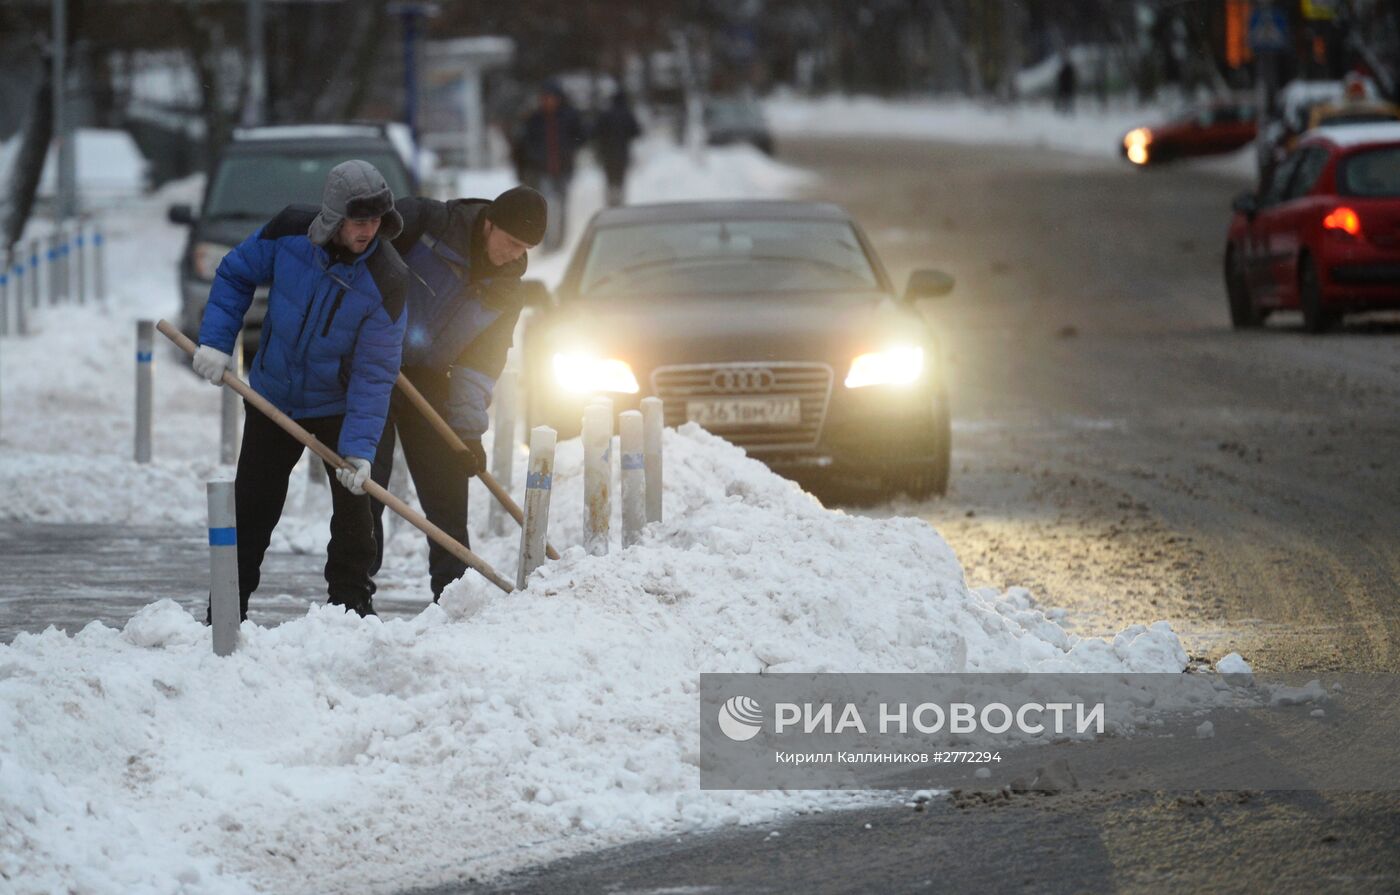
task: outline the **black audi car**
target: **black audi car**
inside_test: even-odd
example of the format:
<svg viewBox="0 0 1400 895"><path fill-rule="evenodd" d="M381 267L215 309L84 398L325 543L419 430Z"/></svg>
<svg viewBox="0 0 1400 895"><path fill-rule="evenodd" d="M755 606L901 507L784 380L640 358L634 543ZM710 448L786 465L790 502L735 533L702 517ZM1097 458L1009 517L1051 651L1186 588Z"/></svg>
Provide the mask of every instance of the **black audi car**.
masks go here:
<svg viewBox="0 0 1400 895"><path fill-rule="evenodd" d="M934 270L915 271L902 292L896 289L859 226L837 205L811 202L729 201L610 208L593 216L555 294L525 322L523 349L530 425L549 424L566 437L579 431L583 405L596 393L611 396L620 412L652 394L663 399L667 426L694 421L783 473L818 468L876 478L887 488L921 497L947 490L951 438L948 399L939 341L914 306L915 299L949 293L953 278Z"/></svg>
<svg viewBox="0 0 1400 895"><path fill-rule="evenodd" d="M171 205L167 215L172 222L189 226L190 235L180 259L178 272L181 300L180 327L189 338L196 339L215 270L225 254L290 203L320 204L326 176L333 166L355 157L370 162L382 173L396 198L414 194L414 183L385 126L369 124L323 124L238 129L213 166L198 213L188 204ZM267 289L259 289L245 321L245 353L255 351L266 306Z"/></svg>

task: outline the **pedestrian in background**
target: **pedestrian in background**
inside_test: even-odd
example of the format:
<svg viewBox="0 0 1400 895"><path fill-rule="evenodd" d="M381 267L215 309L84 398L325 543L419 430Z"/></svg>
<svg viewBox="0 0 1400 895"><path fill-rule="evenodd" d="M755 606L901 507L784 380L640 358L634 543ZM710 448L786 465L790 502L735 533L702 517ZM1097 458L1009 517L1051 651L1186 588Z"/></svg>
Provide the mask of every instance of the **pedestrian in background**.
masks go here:
<svg viewBox="0 0 1400 895"><path fill-rule="evenodd" d="M325 571L329 604L344 606L362 616L374 614L372 570L376 555L373 514L365 489L399 369L406 322L404 308L408 271L390 240L401 232L403 223L383 175L368 162L353 159L336 166L328 173L321 206L290 205L224 257L217 269L202 321L193 365L196 372L217 386L229 365L235 341L258 286L270 286L268 306L249 379L250 387L324 443L333 446L352 468L332 470L332 519ZM237 545L241 618L246 620L250 596L259 586L261 564L285 502L289 475L305 449L301 443L245 401L245 422L235 481Z"/></svg>
<svg viewBox="0 0 1400 895"><path fill-rule="evenodd" d="M535 109L523 120L513 151L521 181L541 193L547 201L551 211L543 245L546 252L561 248L565 238L568 190L574 173L577 151L588 141L587 129L581 116L558 84L550 81L541 89Z"/></svg>
<svg viewBox="0 0 1400 895"><path fill-rule="evenodd" d="M1073 112L1075 96L1078 81L1077 72L1068 53L1064 53L1062 57L1062 61L1057 73L1055 91L1055 107L1060 113L1068 114Z"/></svg>
<svg viewBox="0 0 1400 895"><path fill-rule="evenodd" d="M640 127L630 107L626 94L622 89L618 89L613 95L607 108L599 115L594 128L595 143L607 184L606 202L609 207L625 204L625 181L631 162L631 144L640 134Z"/></svg>
<svg viewBox="0 0 1400 895"><path fill-rule="evenodd" d="M402 372L467 446L465 454L453 450L417 408L401 393L395 393L371 474L376 482L387 487L392 470L396 439L401 445L425 517L460 543L470 546L467 527L469 478L486 468L487 461L481 438L488 426L493 388L503 369L521 308L520 279L527 267L526 251L543 240L548 218L546 202L539 192L523 186L510 189L493 200L459 199L446 202L410 197L397 203L406 224L395 245L409 267L408 322L404 345ZM429 538L428 558L434 602L447 585L466 574L466 564ZM377 572L383 556L382 502L372 501L377 549L373 570ZM514 433L497 433L496 437L512 438Z"/></svg>

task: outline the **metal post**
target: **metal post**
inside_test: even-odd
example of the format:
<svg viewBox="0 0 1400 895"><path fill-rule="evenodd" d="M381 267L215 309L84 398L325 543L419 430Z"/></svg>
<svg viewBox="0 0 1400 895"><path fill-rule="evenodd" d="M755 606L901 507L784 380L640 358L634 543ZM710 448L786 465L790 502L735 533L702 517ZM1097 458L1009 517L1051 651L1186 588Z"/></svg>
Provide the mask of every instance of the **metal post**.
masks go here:
<svg viewBox="0 0 1400 895"><path fill-rule="evenodd" d="M663 521L663 452L664 406L661 397L645 397L641 403L644 426L644 452L646 499L646 523Z"/></svg>
<svg viewBox="0 0 1400 895"><path fill-rule="evenodd" d="M106 302L108 296L106 290L106 277L103 227L100 220L94 228L93 239L94 261L94 295L100 301Z"/></svg>
<svg viewBox="0 0 1400 895"><path fill-rule="evenodd" d="M264 124L266 93L266 68L264 46L264 0L246 0L246 31L247 57L249 62L248 89L241 123L246 127L255 127Z"/></svg>
<svg viewBox="0 0 1400 895"><path fill-rule="evenodd" d="M20 336L26 336L30 334L29 321L29 311L25 286L26 267L21 250L21 256L12 266L16 332Z"/></svg>
<svg viewBox="0 0 1400 895"><path fill-rule="evenodd" d="M214 653L219 656L227 656L233 653L237 644L241 612L238 575L235 498L234 482L228 481L211 481L207 483L208 525L210 552L210 602L209 611Z"/></svg>
<svg viewBox="0 0 1400 895"><path fill-rule="evenodd" d="M48 246L46 252L46 271L48 291L48 302L51 307L58 303L59 281L57 268L59 259L58 242L58 234L56 230L50 233L47 240Z"/></svg>
<svg viewBox="0 0 1400 895"><path fill-rule="evenodd" d="M4 266L0 268L0 336L6 336L10 334L10 311L11 297L10 276L10 257L7 250L4 257Z"/></svg>
<svg viewBox="0 0 1400 895"><path fill-rule="evenodd" d="M515 433L519 373L515 368L506 367L495 389L495 399L491 472L503 489L510 491L513 478L513 464L516 444ZM506 535L509 516L499 501L491 501L488 519L489 530L494 536Z"/></svg>
<svg viewBox="0 0 1400 895"><path fill-rule="evenodd" d="M35 236L30 239L29 265L31 308L37 309L41 305L40 270L42 258L42 244L39 237Z"/></svg>
<svg viewBox="0 0 1400 895"><path fill-rule="evenodd" d="M640 411L631 410L621 413L619 420L620 442L620 479L622 503L622 544L624 548L634 545L640 540L645 521L646 488L643 444L643 416Z"/></svg>
<svg viewBox="0 0 1400 895"><path fill-rule="evenodd" d="M221 438L220 463L229 465L236 464L240 439L240 419L239 407L241 400L238 394L230 387L224 384L221 388ZM243 374L242 359L242 334L240 331L235 340L231 361L231 368L235 375L242 379Z"/></svg>
<svg viewBox="0 0 1400 895"><path fill-rule="evenodd" d="M73 277L71 275L72 254L71 249L72 236L70 222L60 221L58 230L60 283L59 294L61 302L70 302L73 297L71 293Z"/></svg>
<svg viewBox="0 0 1400 895"><path fill-rule="evenodd" d="M152 454L152 410L153 374L154 322L147 320L138 321L136 359L136 415L135 438L135 461L140 464L150 463Z"/></svg>
<svg viewBox="0 0 1400 895"><path fill-rule="evenodd" d="M557 434L553 428L542 426L532 430L530 440L530 457L527 475L517 588L524 590L529 576L544 561L546 554L547 530Z"/></svg>
<svg viewBox="0 0 1400 895"><path fill-rule="evenodd" d="M75 298L78 304L84 304L86 300L86 249L85 245L86 231L86 218L81 217L76 220L75 229L76 254L74 265L76 272Z"/></svg>
<svg viewBox="0 0 1400 895"><path fill-rule="evenodd" d="M604 555L608 554L611 512L611 461L612 417L607 407L598 402L585 407L582 425L582 438L584 454L584 483L585 495L584 546L589 555Z"/></svg>
<svg viewBox="0 0 1400 895"><path fill-rule="evenodd" d="M60 221L76 215L76 163L71 116L67 114L66 105L68 97L67 58L68 27L67 18L67 0L52 0L52 108L53 132L57 145L57 165L55 218Z"/></svg>

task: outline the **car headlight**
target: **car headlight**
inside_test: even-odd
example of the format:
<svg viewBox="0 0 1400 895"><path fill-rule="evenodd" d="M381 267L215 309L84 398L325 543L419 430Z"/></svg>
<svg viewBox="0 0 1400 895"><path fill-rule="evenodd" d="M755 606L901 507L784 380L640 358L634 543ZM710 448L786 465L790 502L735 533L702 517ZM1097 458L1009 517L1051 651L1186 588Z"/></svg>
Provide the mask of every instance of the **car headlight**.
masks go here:
<svg viewBox="0 0 1400 895"><path fill-rule="evenodd" d="M213 281L219 264L227 253L231 251L233 247L215 242L197 242L193 250L193 269L196 276L204 281Z"/></svg>
<svg viewBox="0 0 1400 895"><path fill-rule="evenodd" d="M844 383L847 388L858 388L875 385L905 385L915 382L923 372L924 354L922 347L912 346L902 346L860 355L854 359Z"/></svg>
<svg viewBox="0 0 1400 895"><path fill-rule="evenodd" d="M558 353L553 356L553 368L556 384L567 392L582 394L605 392L634 394L639 391L638 382L628 362L614 358L600 358L590 355L575 353Z"/></svg>
<svg viewBox="0 0 1400 895"><path fill-rule="evenodd" d="M1149 156L1148 148L1152 141L1152 134L1149 129L1140 127L1132 130L1125 136L1123 142L1126 155L1131 162L1138 165L1142 165L1147 163Z"/></svg>

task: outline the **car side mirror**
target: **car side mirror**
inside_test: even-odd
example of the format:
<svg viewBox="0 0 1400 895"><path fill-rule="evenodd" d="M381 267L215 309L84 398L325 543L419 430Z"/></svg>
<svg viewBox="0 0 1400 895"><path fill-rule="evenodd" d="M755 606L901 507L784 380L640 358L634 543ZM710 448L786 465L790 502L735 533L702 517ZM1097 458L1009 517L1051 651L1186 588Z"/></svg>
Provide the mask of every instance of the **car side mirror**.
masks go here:
<svg viewBox="0 0 1400 895"><path fill-rule="evenodd" d="M547 307L551 305L552 299L550 291L546 285L540 280L528 279L521 281L520 286L522 294L522 305L528 307Z"/></svg>
<svg viewBox="0 0 1400 895"><path fill-rule="evenodd" d="M1258 212L1258 200L1254 193L1246 191L1235 196L1232 202L1232 209L1236 212L1246 215L1248 217L1252 217Z"/></svg>
<svg viewBox="0 0 1400 895"><path fill-rule="evenodd" d="M956 281L952 276L940 270L926 269L922 269L911 272L904 294L905 300L912 300L920 298L932 298L944 296L953 290Z"/></svg>
<svg viewBox="0 0 1400 895"><path fill-rule="evenodd" d="M182 203L169 206L167 215L168 219L171 223L189 226L195 224L195 217L191 205Z"/></svg>

